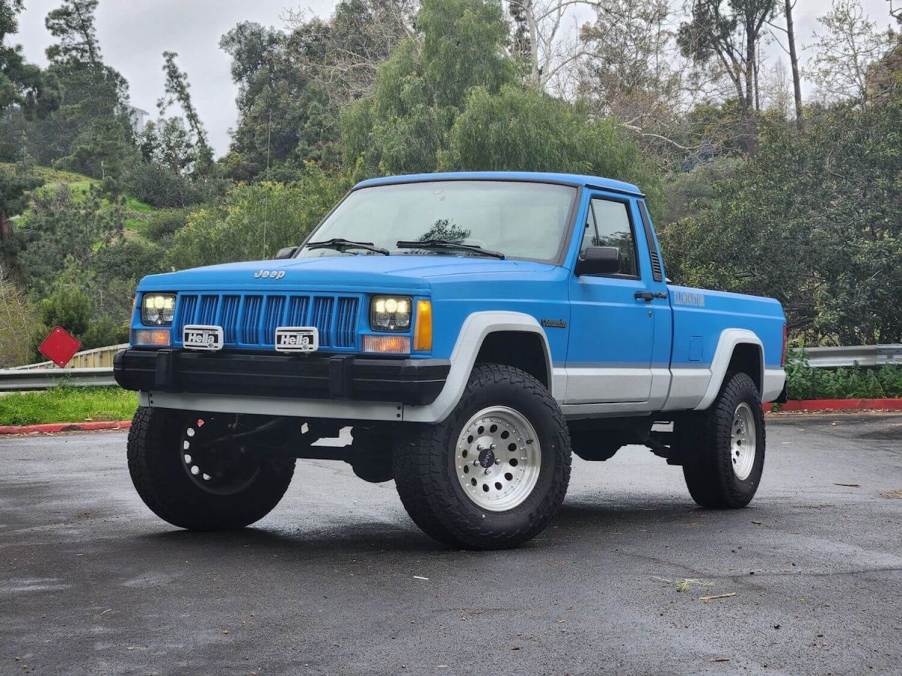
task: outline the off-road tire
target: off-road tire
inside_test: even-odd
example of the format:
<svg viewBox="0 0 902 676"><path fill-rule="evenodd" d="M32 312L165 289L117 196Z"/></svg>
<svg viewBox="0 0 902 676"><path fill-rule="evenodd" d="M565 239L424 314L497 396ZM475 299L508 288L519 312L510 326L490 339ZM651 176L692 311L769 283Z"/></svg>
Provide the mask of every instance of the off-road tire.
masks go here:
<svg viewBox="0 0 902 676"><path fill-rule="evenodd" d="M476 550L512 548L530 539L547 527L563 500L569 483L571 456L568 428L559 407L547 389L536 378L511 366L495 364L480 364L475 367L460 402L446 420L438 424L417 426L395 450L393 460L396 486L403 505L414 522L429 536L449 546ZM454 460L458 436L469 418L482 409L494 405L508 406L524 415L535 429L541 448L541 462L538 480L533 490L522 503L506 511L488 511L477 506L464 492L456 475Z"/></svg>
<svg viewBox="0 0 902 676"><path fill-rule="evenodd" d="M157 516L173 525L186 529L204 531L235 529L244 527L261 519L277 505L291 483L296 459L284 457L261 457L260 470L251 483L239 492L226 495L213 494L205 491L189 478L180 459L179 438L191 413L156 408L138 407L128 437L128 466L133 483L143 501Z"/></svg>
<svg viewBox="0 0 902 676"><path fill-rule="evenodd" d="M718 509L739 508L747 506L756 493L762 475L765 455L765 423L758 388L748 374L739 372L727 374L718 396L708 410L681 423L693 426L684 437L688 442L683 462L683 472L686 483L693 500L702 507ZM750 475L741 481L734 472L731 462L731 428L737 406L743 402L749 405L754 417L756 438L755 456Z"/></svg>

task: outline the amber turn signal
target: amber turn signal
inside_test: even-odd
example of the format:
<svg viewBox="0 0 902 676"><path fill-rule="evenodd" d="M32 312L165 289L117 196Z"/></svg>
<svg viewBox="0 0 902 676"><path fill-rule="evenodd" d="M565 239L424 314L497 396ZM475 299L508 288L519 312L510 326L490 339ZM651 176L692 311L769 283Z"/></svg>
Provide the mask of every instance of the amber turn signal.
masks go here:
<svg viewBox="0 0 902 676"><path fill-rule="evenodd" d="M432 347L433 333L431 301L427 300L417 300L417 308L416 321L414 335L414 351L431 351Z"/></svg>
<svg viewBox="0 0 902 676"><path fill-rule="evenodd" d="M389 336L365 335L363 339L363 348L365 352L378 353L388 353L405 354L410 352L410 340L409 336Z"/></svg>
<svg viewBox="0 0 902 676"><path fill-rule="evenodd" d="M133 338L132 345L137 346L170 347L170 331L167 329L153 329L151 330L135 330L133 334Z"/></svg>

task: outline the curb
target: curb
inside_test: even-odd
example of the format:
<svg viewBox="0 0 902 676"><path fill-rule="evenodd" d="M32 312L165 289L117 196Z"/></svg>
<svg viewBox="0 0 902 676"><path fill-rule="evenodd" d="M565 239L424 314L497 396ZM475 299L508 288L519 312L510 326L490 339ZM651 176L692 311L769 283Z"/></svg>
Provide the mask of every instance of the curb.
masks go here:
<svg viewBox="0 0 902 676"><path fill-rule="evenodd" d="M778 412L818 412L841 411L902 411L902 398L887 398L883 399L830 399L808 400L792 400L780 405Z"/></svg>
<svg viewBox="0 0 902 676"><path fill-rule="evenodd" d="M93 421L89 422L77 422L23 425L0 426L0 435L31 434L48 434L64 432L81 431L124 430L130 428L132 421Z"/></svg>

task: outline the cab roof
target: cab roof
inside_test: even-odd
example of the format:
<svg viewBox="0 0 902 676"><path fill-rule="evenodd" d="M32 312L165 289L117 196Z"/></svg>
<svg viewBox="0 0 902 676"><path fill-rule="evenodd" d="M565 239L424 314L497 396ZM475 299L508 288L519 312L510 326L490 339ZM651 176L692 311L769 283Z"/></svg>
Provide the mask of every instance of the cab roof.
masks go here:
<svg viewBox="0 0 902 676"><path fill-rule="evenodd" d="M479 172L445 172L390 176L369 179L360 182L352 189L356 189L385 185L420 182L453 180L520 181L549 183L580 187L596 188L639 196L643 195L638 187L632 184L607 178L584 175L560 173L538 172L483 171Z"/></svg>

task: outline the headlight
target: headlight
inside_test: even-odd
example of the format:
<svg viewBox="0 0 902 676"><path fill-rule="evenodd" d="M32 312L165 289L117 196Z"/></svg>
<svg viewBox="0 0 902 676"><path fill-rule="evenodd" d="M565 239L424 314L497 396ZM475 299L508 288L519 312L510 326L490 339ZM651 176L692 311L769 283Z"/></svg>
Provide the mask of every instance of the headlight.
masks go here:
<svg viewBox="0 0 902 676"><path fill-rule="evenodd" d="M372 329L376 331L405 331L410 328L412 300L410 297L390 296L374 296L371 301L370 316L370 324Z"/></svg>
<svg viewBox="0 0 902 676"><path fill-rule="evenodd" d="M141 309L142 322L146 325L164 325L172 323L176 298L175 294L148 293L143 295Z"/></svg>

